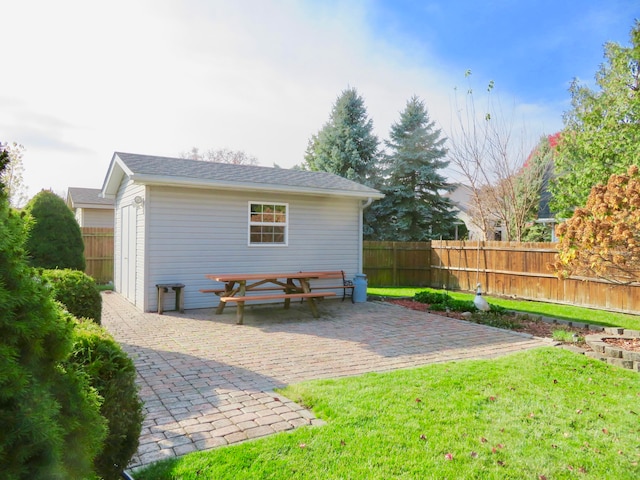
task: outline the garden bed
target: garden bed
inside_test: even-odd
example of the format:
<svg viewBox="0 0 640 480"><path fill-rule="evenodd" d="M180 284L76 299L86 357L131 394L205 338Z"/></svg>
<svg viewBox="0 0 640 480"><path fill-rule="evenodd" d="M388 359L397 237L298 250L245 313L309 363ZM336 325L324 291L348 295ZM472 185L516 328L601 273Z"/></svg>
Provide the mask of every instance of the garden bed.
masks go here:
<svg viewBox="0 0 640 480"><path fill-rule="evenodd" d="M505 315L504 325L496 324L491 325L500 328L505 328L543 338L553 338L553 331L562 330L576 334L581 338L593 332L587 328L582 328L566 325L556 324L528 318L524 315L520 315L509 313ZM428 312L462 320L467 320L474 321L462 312L447 312L432 310L429 304L422 303L409 299L385 299L386 302L402 306L414 310ZM584 342L570 342L573 343L578 343L578 346L585 347Z"/></svg>
<svg viewBox="0 0 640 480"><path fill-rule="evenodd" d="M423 303L410 299L385 299L386 302L414 310L427 312L449 317L525 333L538 337L552 339L559 344L570 345L573 350L591 357L600 359L614 365L640 372L640 332L627 330L628 336L624 335L624 329L606 328L604 333L597 335L587 327L580 327L529 318L526 314L522 315L508 311L498 314L472 314L468 312L441 311L432 309L430 304Z"/></svg>

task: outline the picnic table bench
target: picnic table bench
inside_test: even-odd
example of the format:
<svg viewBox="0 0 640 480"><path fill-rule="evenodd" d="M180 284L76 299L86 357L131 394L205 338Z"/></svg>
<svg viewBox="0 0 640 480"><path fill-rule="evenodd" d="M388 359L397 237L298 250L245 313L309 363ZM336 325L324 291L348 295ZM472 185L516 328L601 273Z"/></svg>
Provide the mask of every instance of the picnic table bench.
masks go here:
<svg viewBox="0 0 640 480"><path fill-rule="evenodd" d="M339 282L332 282L335 284L327 284L325 283L319 284L315 282L311 284L312 291L321 290L342 290L343 292L342 300L344 301L347 296L350 296L353 304L354 300L353 293L355 286L352 280L347 280L344 270L338 270L336 271L329 271L305 272L305 274L310 275L310 279L319 280L339 280Z"/></svg>
<svg viewBox="0 0 640 480"><path fill-rule="evenodd" d="M237 324L243 324L244 302L257 301L276 300L280 299L284 300L284 308L289 309L291 299L307 299L314 318L318 318L319 314L315 300L323 297L335 296L336 292L323 292L311 291L309 281L313 278L317 278L317 272L296 272L290 273L236 274L215 274L205 275L209 279L224 283L224 288L206 289L199 290L203 293L214 293L220 296L220 302L216 310L216 314L222 314L227 303L230 302L237 303ZM253 295L247 294L259 291L274 291L277 293ZM254 282L248 284L248 280Z"/></svg>

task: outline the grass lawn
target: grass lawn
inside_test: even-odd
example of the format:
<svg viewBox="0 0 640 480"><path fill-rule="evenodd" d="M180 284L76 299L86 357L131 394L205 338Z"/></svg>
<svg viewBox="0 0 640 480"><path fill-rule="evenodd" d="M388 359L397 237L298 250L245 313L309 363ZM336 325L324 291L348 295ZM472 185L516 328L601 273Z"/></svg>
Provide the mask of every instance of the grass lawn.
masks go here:
<svg viewBox="0 0 640 480"><path fill-rule="evenodd" d="M283 389L282 394L311 408L327 425L320 427L306 427L250 442L187 455L181 458L155 464L135 474L136 479L433 479L554 479L573 478L622 480L640 478L640 375L556 348L543 348L496 359L439 364L413 369L332 380L306 382Z"/></svg>
<svg viewBox="0 0 640 480"><path fill-rule="evenodd" d="M638 316L574 306L522 300L516 300L485 296L488 302L512 310L551 317L566 320L586 323L596 325L622 327L636 330L640 330L640 316ZM366 292L370 295L385 297L413 297L418 291L443 291L429 288L413 287L401 287L387 288L369 287ZM450 291L446 292L455 299L464 300L473 300L475 294Z"/></svg>

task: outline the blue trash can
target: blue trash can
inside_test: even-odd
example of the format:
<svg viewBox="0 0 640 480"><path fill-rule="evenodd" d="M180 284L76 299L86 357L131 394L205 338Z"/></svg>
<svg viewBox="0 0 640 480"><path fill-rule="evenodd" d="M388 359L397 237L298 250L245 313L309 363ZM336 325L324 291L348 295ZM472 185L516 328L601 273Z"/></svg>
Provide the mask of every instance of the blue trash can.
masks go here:
<svg viewBox="0 0 640 480"><path fill-rule="evenodd" d="M363 303L367 301L367 276L364 274L356 274L354 278L354 284L353 299L354 303Z"/></svg>

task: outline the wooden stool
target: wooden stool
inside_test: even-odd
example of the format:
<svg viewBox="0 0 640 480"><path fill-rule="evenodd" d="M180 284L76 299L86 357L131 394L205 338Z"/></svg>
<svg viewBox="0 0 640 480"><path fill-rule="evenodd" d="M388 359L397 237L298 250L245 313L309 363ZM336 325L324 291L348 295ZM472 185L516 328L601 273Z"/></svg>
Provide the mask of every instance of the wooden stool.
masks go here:
<svg viewBox="0 0 640 480"><path fill-rule="evenodd" d="M186 285L179 283L168 283L164 284L156 284L158 292L158 314L162 314L164 310L164 295L168 290L170 288L175 291L175 309L181 313L185 312L184 311L184 301L183 290Z"/></svg>

